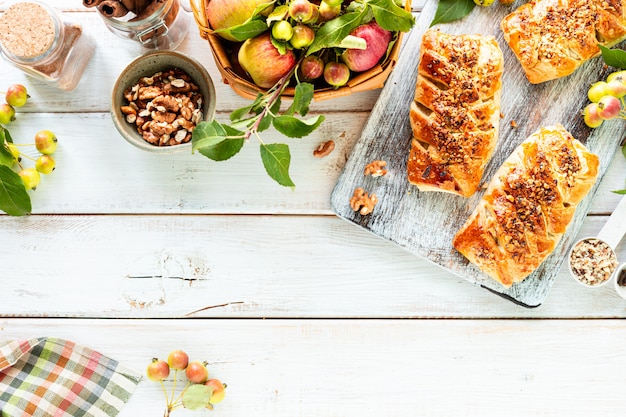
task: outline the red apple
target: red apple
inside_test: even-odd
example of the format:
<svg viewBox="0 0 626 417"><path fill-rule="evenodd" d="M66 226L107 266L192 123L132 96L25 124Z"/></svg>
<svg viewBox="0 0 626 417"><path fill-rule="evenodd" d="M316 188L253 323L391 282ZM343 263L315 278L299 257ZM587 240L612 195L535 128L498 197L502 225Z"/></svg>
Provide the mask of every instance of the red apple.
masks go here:
<svg viewBox="0 0 626 417"><path fill-rule="evenodd" d="M359 26L353 30L350 34L354 36L359 37L365 40L367 44L366 49L348 49L341 55L342 59L352 71L359 72L368 70L375 66L386 53L392 37L392 33L380 27L374 20L370 22Z"/></svg>
<svg viewBox="0 0 626 417"><path fill-rule="evenodd" d="M271 4L273 1L265 0L209 0L206 6L206 14L211 28L215 30L228 29L242 24L248 20L253 14L257 6L264 4ZM218 35L227 40L235 41L237 40L226 32L217 32ZM266 9L269 13L271 6Z"/></svg>
<svg viewBox="0 0 626 417"><path fill-rule="evenodd" d="M238 60L240 65L250 76L256 85L263 88L270 88L276 84L278 80L290 71L296 64L296 58L292 50L287 50L283 55L279 51L272 43L269 32L266 32L253 38L248 39L242 44L238 54Z"/></svg>

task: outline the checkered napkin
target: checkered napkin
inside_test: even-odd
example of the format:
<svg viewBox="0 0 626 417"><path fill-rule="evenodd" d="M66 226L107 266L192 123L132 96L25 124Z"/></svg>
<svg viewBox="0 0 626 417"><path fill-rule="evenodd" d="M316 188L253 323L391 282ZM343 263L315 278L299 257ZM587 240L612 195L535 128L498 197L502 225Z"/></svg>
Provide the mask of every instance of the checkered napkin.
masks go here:
<svg viewBox="0 0 626 417"><path fill-rule="evenodd" d="M0 417L99 417L116 416L130 397L141 379L141 375L137 372L126 368L116 361L88 348L79 346L70 341L54 338L39 338L0 344Z"/></svg>

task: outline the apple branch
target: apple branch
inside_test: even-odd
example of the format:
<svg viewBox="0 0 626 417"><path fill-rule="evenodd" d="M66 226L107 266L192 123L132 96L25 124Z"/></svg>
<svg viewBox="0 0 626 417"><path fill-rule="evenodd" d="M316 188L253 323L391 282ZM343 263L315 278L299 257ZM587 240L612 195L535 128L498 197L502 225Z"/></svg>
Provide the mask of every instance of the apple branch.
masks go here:
<svg viewBox="0 0 626 417"><path fill-rule="evenodd" d="M306 54L302 54L302 55L293 67L282 77L279 80L268 92L272 92L264 106L263 110L258 114L254 123L244 134L244 139L248 140L253 133L257 133L259 127L264 118L266 117L277 100L281 97L284 90L292 77L304 58Z"/></svg>

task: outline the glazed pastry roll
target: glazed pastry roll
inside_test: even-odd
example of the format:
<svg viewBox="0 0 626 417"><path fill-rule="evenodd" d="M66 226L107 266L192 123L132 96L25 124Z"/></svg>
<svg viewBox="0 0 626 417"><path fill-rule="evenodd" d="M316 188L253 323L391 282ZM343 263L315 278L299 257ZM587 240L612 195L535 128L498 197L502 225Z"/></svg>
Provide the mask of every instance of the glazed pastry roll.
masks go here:
<svg viewBox="0 0 626 417"><path fill-rule="evenodd" d="M494 150L497 141L500 117L500 97L502 86L503 56L495 38L481 35L452 35L429 29L423 36L421 46L414 100L410 108L410 122L413 135L407 168L408 180L422 191L442 191L469 197L478 189L484 169Z"/></svg>
<svg viewBox="0 0 626 417"><path fill-rule="evenodd" d="M518 59L529 81L535 84L569 75L585 62L601 53L598 44L610 48L626 38L626 0L532 0L521 6L503 19L501 25L505 40Z"/></svg>
<svg viewBox="0 0 626 417"><path fill-rule="evenodd" d="M570 223L577 205L590 190L597 178L599 159L560 125L540 129L528 138L511 154L494 175L477 207L453 239L453 246L471 262L487 274L507 287L524 279L538 267L554 249Z"/></svg>

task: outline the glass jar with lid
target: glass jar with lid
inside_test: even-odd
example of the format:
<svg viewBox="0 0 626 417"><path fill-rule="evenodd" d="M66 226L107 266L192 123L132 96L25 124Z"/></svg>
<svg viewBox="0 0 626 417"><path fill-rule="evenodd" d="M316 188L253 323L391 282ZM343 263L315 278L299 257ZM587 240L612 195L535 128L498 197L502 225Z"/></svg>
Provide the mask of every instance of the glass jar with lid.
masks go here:
<svg viewBox="0 0 626 417"><path fill-rule="evenodd" d="M95 43L92 37L82 29L81 25L77 24L55 9L43 3L36 1L28 1L12 3L0 17L0 55L13 65L33 77L49 83L60 89L69 91L74 89L80 81L81 77L95 50Z"/></svg>
<svg viewBox="0 0 626 417"><path fill-rule="evenodd" d="M146 50L153 50L176 49L182 42L187 34L190 19L188 13L181 9L180 0L154 0L147 4L146 8L136 14L131 11L120 16L103 14L104 9L99 8L99 13L108 29L118 37L138 43Z"/></svg>

